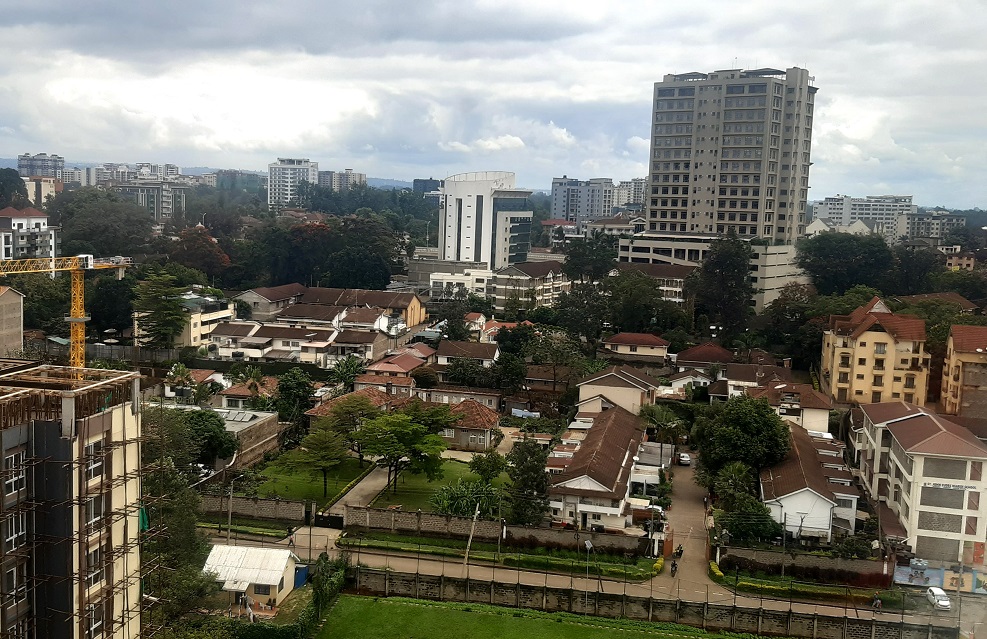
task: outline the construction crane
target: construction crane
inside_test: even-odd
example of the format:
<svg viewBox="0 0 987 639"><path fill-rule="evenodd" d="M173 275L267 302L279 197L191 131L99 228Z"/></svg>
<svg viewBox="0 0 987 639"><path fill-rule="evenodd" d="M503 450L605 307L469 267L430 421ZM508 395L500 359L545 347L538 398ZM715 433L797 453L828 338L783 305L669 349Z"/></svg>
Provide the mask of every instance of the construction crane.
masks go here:
<svg viewBox="0 0 987 639"><path fill-rule="evenodd" d="M70 340L69 363L70 367L81 368L85 367L85 324L90 318L85 311L85 300L84 277L87 270L116 269L118 280L123 277L124 269L133 263L131 258L118 256L110 258L95 259L93 255L84 254L71 257L41 258L0 260L0 276L24 273L42 273L69 272L71 276L71 292L70 313L65 319L70 325Z"/></svg>

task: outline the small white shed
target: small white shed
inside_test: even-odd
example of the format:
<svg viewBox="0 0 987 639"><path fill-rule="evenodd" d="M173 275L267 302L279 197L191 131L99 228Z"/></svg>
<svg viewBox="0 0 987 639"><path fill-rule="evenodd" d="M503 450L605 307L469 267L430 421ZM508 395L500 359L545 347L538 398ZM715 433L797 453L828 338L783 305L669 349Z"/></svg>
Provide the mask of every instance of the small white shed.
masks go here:
<svg viewBox="0 0 987 639"><path fill-rule="evenodd" d="M261 604L279 606L294 587L295 566L300 559L288 549L260 548L256 547L216 545L212 549L206 561L204 572L215 574L224 591L242 594Z"/></svg>

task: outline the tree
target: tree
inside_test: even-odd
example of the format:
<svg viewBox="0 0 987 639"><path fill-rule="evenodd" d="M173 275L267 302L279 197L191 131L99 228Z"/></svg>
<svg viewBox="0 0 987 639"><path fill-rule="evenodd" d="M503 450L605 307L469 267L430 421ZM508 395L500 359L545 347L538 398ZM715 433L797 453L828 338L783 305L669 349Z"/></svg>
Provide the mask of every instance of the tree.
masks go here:
<svg viewBox="0 0 987 639"><path fill-rule="evenodd" d="M911 295L930 291L937 276L945 271L945 256L937 250L914 248L900 244L892 249L893 261L886 278L884 289L888 294L897 295Z"/></svg>
<svg viewBox="0 0 987 639"><path fill-rule="evenodd" d="M424 389L434 388L439 382L437 374L434 369L428 366L419 366L419 367L411 371L410 376L415 382L416 387Z"/></svg>
<svg viewBox="0 0 987 639"><path fill-rule="evenodd" d="M528 355L531 343L536 339L536 330L534 326L527 324L520 324L512 328L501 328L496 334L494 338L502 355L507 354L517 355L523 357Z"/></svg>
<svg viewBox="0 0 987 639"><path fill-rule="evenodd" d="M182 231L172 253L172 258L184 265L205 273L210 279L219 276L230 264L230 259L209 233L207 229L201 226L197 226Z"/></svg>
<svg viewBox="0 0 987 639"><path fill-rule="evenodd" d="M601 333L605 326L610 323L611 311L607 298L597 286L588 283L578 284L572 284L570 291L561 293L555 307L559 325L571 335L585 340L585 352L590 353L595 352Z"/></svg>
<svg viewBox="0 0 987 639"><path fill-rule="evenodd" d="M823 295L841 294L856 285L880 286L892 261L892 253L882 237L877 235L853 235L845 233L823 233L798 242L796 262L810 277L816 289Z"/></svg>
<svg viewBox="0 0 987 639"><path fill-rule="evenodd" d="M136 282L134 278L128 275L119 280L112 276L99 276L86 284L86 308L92 318L90 324L93 330L101 334L110 329L120 332L132 327Z"/></svg>
<svg viewBox="0 0 987 639"><path fill-rule="evenodd" d="M428 500L438 514L472 518L479 507L479 517L485 519L493 519L498 514L501 498L501 492L489 484L482 481L459 479L456 483L440 486Z"/></svg>
<svg viewBox="0 0 987 639"><path fill-rule="evenodd" d="M52 199L48 206L52 221L62 226L62 253L67 254L91 253L97 256L133 255L149 244L153 235L154 220L148 210L111 191L102 191L92 187L85 187L76 191L64 192Z"/></svg>
<svg viewBox="0 0 987 639"><path fill-rule="evenodd" d="M339 466L341 462L347 458L349 449L346 439L343 434L330 428L320 427L313 429L301 442L298 447L282 455L277 461L280 466L291 472L304 471L316 476L321 475L323 482L323 497L328 498L328 480L330 472Z"/></svg>
<svg viewBox="0 0 987 639"><path fill-rule="evenodd" d="M565 248L566 257L562 270L570 279L582 282L592 282L602 280L616 265L618 238L608 234L596 233L589 238L572 240Z"/></svg>
<svg viewBox="0 0 987 639"><path fill-rule="evenodd" d="M712 241L706 257L699 268L688 278L686 284L689 294L694 296L699 307L710 319L711 323L722 326L722 341L728 344L747 329L751 309L750 301L755 291L750 279L750 261L754 254L748 243L731 234L725 238Z"/></svg>
<svg viewBox="0 0 987 639"><path fill-rule="evenodd" d="M390 283L391 275L391 269L385 257L366 248L347 248L332 256L330 260L330 273L327 284L332 287L382 290Z"/></svg>
<svg viewBox="0 0 987 639"><path fill-rule="evenodd" d="M229 459L238 449L238 440L234 435L226 430L223 418L211 410L195 410L193 411L184 411L182 415L188 427L190 436L198 449L198 461L203 464L210 465L218 459Z"/></svg>
<svg viewBox="0 0 987 639"><path fill-rule="evenodd" d="M414 474L424 474L430 482L442 476L442 464L441 453L447 446L439 435L429 433L427 426L414 423L409 415L401 414L387 414L365 422L355 436L360 443L364 454L378 459L388 469L388 483L392 488L392 492L396 493L398 476L404 469Z"/></svg>
<svg viewBox="0 0 987 639"><path fill-rule="evenodd" d="M40 329L51 335L68 335L68 323L63 320L70 306L69 277L57 277L53 279L44 273L14 274L5 278L3 284L11 287L23 294L23 319L25 328L35 328Z"/></svg>
<svg viewBox="0 0 987 639"><path fill-rule="evenodd" d="M140 283L134 305L137 325L140 333L139 340L142 346L154 349L164 349L173 347L175 339L183 330L189 318L180 302L180 296L183 291L175 286L173 277L165 275L152 275L145 281Z"/></svg>
<svg viewBox="0 0 987 639"><path fill-rule="evenodd" d="M501 390L507 395L512 395L516 393L523 387L527 374L527 365L523 357L512 354L501 354L488 371L488 376L493 385Z"/></svg>
<svg viewBox="0 0 987 639"><path fill-rule="evenodd" d="M741 395L729 399L718 413L699 434L700 463L714 475L730 461L743 461L758 471L783 460L790 447L790 434L787 426L765 400Z"/></svg>
<svg viewBox="0 0 987 639"><path fill-rule="evenodd" d="M745 496L751 496L754 483L754 477L751 467L741 461L735 461L727 464L720 469L716 475L714 486L720 505L727 510L734 510Z"/></svg>
<svg viewBox="0 0 987 639"><path fill-rule="evenodd" d="M507 469L508 464L505 457L495 450L490 450L483 453L474 453L471 458L469 465L470 471L479 476L481 481L486 484L489 484Z"/></svg>
<svg viewBox="0 0 987 639"><path fill-rule="evenodd" d="M759 539L763 540L774 539L783 534L782 526L773 519L767 506L762 503L756 498L748 494L738 495L734 509L728 512L717 512L714 516L718 525L729 532L730 539L741 541Z"/></svg>
<svg viewBox="0 0 987 639"><path fill-rule="evenodd" d="M0 169L0 209L8 207L21 208L27 206L30 202L25 182L16 169L8 168Z"/></svg>
<svg viewBox="0 0 987 639"><path fill-rule="evenodd" d="M366 361L356 356L351 355L339 360L338 359L329 372L330 381L341 385L348 390L352 388L356 378L366 372Z"/></svg>
<svg viewBox="0 0 987 639"><path fill-rule="evenodd" d="M281 421L290 421L298 425L302 419L303 414L311 406L312 386L312 381L302 369L295 367L278 377L277 392L275 403Z"/></svg>
<svg viewBox="0 0 987 639"><path fill-rule="evenodd" d="M540 525L548 511L548 477L545 471L545 466L549 453L535 440L525 439L515 444L507 457L509 466L507 471L511 482L508 492L509 500L509 523L516 525Z"/></svg>
<svg viewBox="0 0 987 639"><path fill-rule="evenodd" d="M559 381L582 373L581 366L583 359L577 343L564 333L559 331L543 332L536 337L530 349L533 364L546 366L551 370L553 392L557 391Z"/></svg>
<svg viewBox="0 0 987 639"><path fill-rule="evenodd" d="M665 443L674 444L685 432L684 426L676 414L666 405L647 404L641 407L640 415L645 421L649 430L653 430L654 437L660 444L660 456L664 464L664 452L663 448Z"/></svg>
<svg viewBox="0 0 987 639"><path fill-rule="evenodd" d="M360 395L348 395L335 400L333 406L328 415L320 419L314 424L315 428L330 429L342 435L350 447L358 456L362 466L363 462L363 454L357 434L363 423L380 415L380 411L367 397Z"/></svg>
<svg viewBox="0 0 987 639"><path fill-rule="evenodd" d="M638 271L619 271L617 275L606 279L604 287L610 298L610 321L615 330L630 332L664 331L675 328L684 328L688 326L688 319L684 311L676 304L665 300L657 280Z"/></svg>
<svg viewBox="0 0 987 639"><path fill-rule="evenodd" d="M478 360L469 358L456 358L451 360L446 371L447 378L451 383L456 384L473 387L480 386L485 386L488 379L488 373Z"/></svg>

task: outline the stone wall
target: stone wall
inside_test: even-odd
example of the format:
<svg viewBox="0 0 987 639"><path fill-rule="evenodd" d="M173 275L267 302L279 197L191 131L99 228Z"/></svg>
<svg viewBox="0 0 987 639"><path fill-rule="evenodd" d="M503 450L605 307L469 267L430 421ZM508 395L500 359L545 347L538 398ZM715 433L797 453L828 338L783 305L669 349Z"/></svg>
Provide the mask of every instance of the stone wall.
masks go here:
<svg viewBox="0 0 987 639"><path fill-rule="evenodd" d="M239 444L237 457L234 466L238 468L248 467L262 460L265 453L269 451L276 451L279 447L278 437L281 431L281 427L276 413L272 413L269 417L236 434Z"/></svg>
<svg viewBox="0 0 987 639"><path fill-rule="evenodd" d="M471 519L414 511L379 509L347 505L345 512L345 528L350 529L385 531L389 533L411 533L417 536L435 536L468 539L473 523ZM617 554L629 553L644 554L647 548L647 538L640 536L630 536L569 530L515 526L506 526L505 542L510 546L539 547L582 550L586 539L591 541L598 552ZM501 532L500 523L495 521L478 520L473 538L479 541L496 541Z"/></svg>
<svg viewBox="0 0 987 639"><path fill-rule="evenodd" d="M616 618L620 617L643 621L680 623L713 631L726 631L818 639L959 639L958 628L850 617L843 617L698 602L658 599L628 595L542 586L398 572L361 567L351 570L352 583L359 595L398 596L445 601L477 603Z"/></svg>
<svg viewBox="0 0 987 639"><path fill-rule="evenodd" d="M864 575L886 575L890 578L893 572L893 566L883 560L845 559L800 553L785 553L780 550L757 550L748 548L732 547L721 547L721 559L727 556L740 557L766 564L779 565L783 563L787 567L793 566L804 567L814 567L852 572Z"/></svg>
<svg viewBox="0 0 987 639"><path fill-rule="evenodd" d="M304 523L305 517L305 502L276 499L269 499L234 496L232 506L233 515L253 519L268 519ZM201 495L201 508L204 513L228 513L230 504L228 495Z"/></svg>

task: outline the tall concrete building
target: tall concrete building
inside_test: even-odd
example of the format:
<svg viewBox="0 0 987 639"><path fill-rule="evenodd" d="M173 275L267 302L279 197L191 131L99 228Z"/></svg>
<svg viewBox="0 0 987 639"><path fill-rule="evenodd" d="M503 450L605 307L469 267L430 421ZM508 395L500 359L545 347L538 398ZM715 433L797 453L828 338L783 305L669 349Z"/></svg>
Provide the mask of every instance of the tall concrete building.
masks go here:
<svg viewBox="0 0 987 639"><path fill-rule="evenodd" d="M4 604L0 609L0 631L4 637L32 638L55 637L74 639L139 637L141 632L142 584L139 537L144 526L141 515L139 373L49 366L17 360L0 360L0 391L4 497L0 504L0 524L3 534L0 591Z"/></svg>
<svg viewBox="0 0 987 639"><path fill-rule="evenodd" d="M24 177L39 176L56 178L60 177L60 173L64 168L64 158L54 154L41 153L33 155L26 153L18 156L18 173Z"/></svg>
<svg viewBox="0 0 987 639"><path fill-rule="evenodd" d="M725 234L731 231L742 237L760 238L775 243L792 244L804 231L808 190L814 98L816 91L807 70L795 67L784 71L768 68L744 71L737 69L700 73L669 74L655 84L648 214L650 230L663 232Z"/></svg>
<svg viewBox="0 0 987 639"><path fill-rule="evenodd" d="M322 187L329 188L337 192L345 191L355 186L366 184L366 174L355 172L351 169L346 169L342 171L318 171L318 185Z"/></svg>
<svg viewBox="0 0 987 639"><path fill-rule="evenodd" d="M413 193L424 196L425 194L439 190L443 185L443 180L436 179L429 177L431 178L417 178L413 180Z"/></svg>
<svg viewBox="0 0 987 639"><path fill-rule="evenodd" d="M299 182L306 181L313 184L319 184L319 175L318 162L313 162L306 158L278 158L277 162L269 164L268 187L268 201L269 209L274 210L282 208L296 198Z"/></svg>
<svg viewBox="0 0 987 639"><path fill-rule="evenodd" d="M551 214L553 219L564 219L574 223L580 229L587 223L603 217L609 217L615 204L615 188L612 178L594 178L586 181L564 177L553 179L551 197L552 207Z"/></svg>
<svg viewBox="0 0 987 639"><path fill-rule="evenodd" d="M614 205L619 207L629 205L643 205L648 181L644 178L634 178L630 180L620 181L616 186L614 198Z"/></svg>
<svg viewBox="0 0 987 639"><path fill-rule="evenodd" d="M494 270L526 261L530 243L530 231L533 214L528 199L532 191L515 188L515 176L513 172L488 171L458 174L446 178L442 189L443 201L440 210L440 260L484 262L490 270Z"/></svg>
<svg viewBox="0 0 987 639"><path fill-rule="evenodd" d="M913 204L911 195L892 195L870 196L859 198L846 195L836 195L815 203L813 207L813 218L827 218L842 226L848 226L853 222L859 220L874 220L893 226L898 216L917 212L917 206Z"/></svg>

